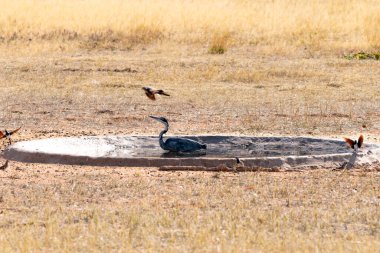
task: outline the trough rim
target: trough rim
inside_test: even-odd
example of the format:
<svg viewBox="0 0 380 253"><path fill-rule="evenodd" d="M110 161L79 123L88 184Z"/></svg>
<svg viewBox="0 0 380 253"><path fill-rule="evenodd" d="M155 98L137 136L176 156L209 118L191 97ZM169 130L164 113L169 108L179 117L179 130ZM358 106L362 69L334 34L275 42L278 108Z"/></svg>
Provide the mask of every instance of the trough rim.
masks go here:
<svg viewBox="0 0 380 253"><path fill-rule="evenodd" d="M30 141L22 141L9 146L3 153L4 158L10 160L29 163L61 164L72 165L105 166L140 167L180 166L202 166L206 167L217 166L223 164L230 166L236 165L236 161L235 157L145 157L114 157L108 156L102 157L79 155L58 154L41 152L20 150L18 146ZM353 154L353 151L344 153L313 155L300 155L256 157L238 157L246 165L256 167L295 167L307 165L313 166L323 164L337 164L348 161ZM338 139L330 138L321 138L305 136L260 136L238 135L224 135L176 135L176 137L219 137L274 138L322 140L338 142L345 142ZM147 135L105 135L103 136L92 136L62 137L46 138L31 140L32 141L38 141L52 139L63 139L98 138L117 137L121 138L130 137L141 137L158 138L157 136ZM367 156L371 156L376 161L380 161L380 145L373 143L366 143L366 146L371 148L371 154L363 152L357 153L358 159ZM174 136L169 134L167 137Z"/></svg>

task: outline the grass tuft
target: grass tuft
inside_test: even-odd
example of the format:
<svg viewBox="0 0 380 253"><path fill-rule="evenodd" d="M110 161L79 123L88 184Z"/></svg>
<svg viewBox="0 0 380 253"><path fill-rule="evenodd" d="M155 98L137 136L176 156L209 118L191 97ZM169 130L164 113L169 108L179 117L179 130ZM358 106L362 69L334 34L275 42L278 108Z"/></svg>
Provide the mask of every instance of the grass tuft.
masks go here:
<svg viewBox="0 0 380 253"><path fill-rule="evenodd" d="M357 53L356 53L344 56L344 58L351 60L355 59L360 60L380 60L380 52L373 53L359 52Z"/></svg>
<svg viewBox="0 0 380 253"><path fill-rule="evenodd" d="M82 44L83 47L89 49L101 48L102 49L130 49L135 46L141 44L149 44L161 39L164 37L164 33L159 27L153 26L139 25L128 32L116 31L109 29L102 31L93 32L86 36L84 41Z"/></svg>
<svg viewBox="0 0 380 253"><path fill-rule="evenodd" d="M151 26L141 24L131 30L127 37L129 41L133 44L146 44L155 42L164 38L164 31L159 26L153 25L149 25Z"/></svg>
<svg viewBox="0 0 380 253"><path fill-rule="evenodd" d="M231 37L230 33L226 32L222 33L218 33L213 36L209 49L209 53L212 54L223 54L227 51L227 47L230 41Z"/></svg>

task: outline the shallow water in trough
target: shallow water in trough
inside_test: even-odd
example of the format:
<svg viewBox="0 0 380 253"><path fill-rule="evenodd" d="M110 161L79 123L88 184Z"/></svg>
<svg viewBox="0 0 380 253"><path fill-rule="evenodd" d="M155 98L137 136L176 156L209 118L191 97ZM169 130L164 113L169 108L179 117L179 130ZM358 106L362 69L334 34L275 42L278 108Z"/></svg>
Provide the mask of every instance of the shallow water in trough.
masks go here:
<svg viewBox="0 0 380 253"><path fill-rule="evenodd" d="M246 137L224 136L210 136L184 137L207 144L207 150L203 150L199 152L184 154L177 154L168 152L160 148L157 137L143 136L126 137L118 136L111 136L109 137L90 137L68 138L57 138L31 141L17 144L28 150L48 153L91 156L114 157L179 157L183 156L190 157L194 156L215 157L266 157L289 156L320 155L346 153L351 152L343 141L308 138L296 137L297 138L277 137Z"/></svg>
<svg viewBox="0 0 380 253"><path fill-rule="evenodd" d="M288 156L317 155L332 154L350 152L344 142L340 141L328 140L321 141L320 139L304 138L287 138L265 137L242 137L220 136L204 136L192 137L184 136L187 138L203 143L207 145L207 150L203 150L198 152L179 154L162 150L159 146L157 137L131 137L127 139L120 137L113 138L111 137L106 139L107 145L115 146L105 154L105 156L121 156L152 157L180 157L184 156L189 157L195 156L216 157L265 157Z"/></svg>

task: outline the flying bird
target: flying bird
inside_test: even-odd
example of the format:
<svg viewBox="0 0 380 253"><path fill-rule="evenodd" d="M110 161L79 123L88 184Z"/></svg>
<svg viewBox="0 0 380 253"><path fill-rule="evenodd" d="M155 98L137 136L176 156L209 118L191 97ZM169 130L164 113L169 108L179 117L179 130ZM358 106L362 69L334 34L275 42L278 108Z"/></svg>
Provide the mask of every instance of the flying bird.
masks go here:
<svg viewBox="0 0 380 253"><path fill-rule="evenodd" d="M169 96L171 96L162 90L156 90L150 87L145 86L145 87L141 88L145 91L146 96L150 99L153 100L157 99L155 97L155 94Z"/></svg>
<svg viewBox="0 0 380 253"><path fill-rule="evenodd" d="M353 149L356 151L360 148L362 147L364 139L363 135L360 135L358 139L359 140L353 140L348 138L344 138L345 142Z"/></svg>
<svg viewBox="0 0 380 253"><path fill-rule="evenodd" d="M9 144L11 144L11 136L17 132L22 128L20 127L12 131L7 132L9 131L5 130L3 131L5 132L1 131L0 132L0 139L7 138L9 140Z"/></svg>
<svg viewBox="0 0 380 253"><path fill-rule="evenodd" d="M172 152L190 152L197 151L202 149L206 149L207 147L206 145L189 139L183 138L173 138L173 137L166 139L166 141L163 140L163 136L167 131L168 133L169 124L166 118L162 117L148 116L162 123L165 127L163 131L159 134L159 143L161 148Z"/></svg>

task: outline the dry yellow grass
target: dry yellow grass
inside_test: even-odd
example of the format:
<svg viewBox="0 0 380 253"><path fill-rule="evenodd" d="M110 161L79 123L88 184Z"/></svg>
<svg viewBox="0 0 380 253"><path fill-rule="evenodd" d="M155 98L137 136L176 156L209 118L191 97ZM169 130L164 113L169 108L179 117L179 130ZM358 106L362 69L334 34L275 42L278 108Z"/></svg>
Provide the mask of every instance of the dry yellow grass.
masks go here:
<svg viewBox="0 0 380 253"><path fill-rule="evenodd" d="M161 172L154 169L112 168L96 168L82 167L80 171L71 166L29 165L13 163L7 173L1 172L2 184L0 188L0 252L7 252L71 252L75 251L108 252L250 252L374 252L379 249L379 171L346 171L342 172L320 171L284 173L243 173Z"/></svg>
<svg viewBox="0 0 380 253"><path fill-rule="evenodd" d="M63 133L79 135L83 132L102 133L147 134L158 133L157 124L152 124L147 115L166 115L172 123L171 134L199 133L271 134L278 135L326 135L330 136L355 134L362 132L375 138L380 132L380 106L378 102L379 92L377 80L379 80L378 63L374 61L363 61L332 58L276 57L253 57L248 48L242 47L222 55L210 55L207 51L194 47L177 47L154 46L144 50L136 50L124 52L100 52L52 53L29 57L4 56L1 60L0 79L7 88L0 96L0 101L4 108L0 117L3 127L11 128L23 124L26 130L35 128L33 134L41 132L43 137L49 128L55 136ZM141 87L147 85L162 88L171 94L171 98L161 98L155 103L146 100L142 93ZM128 68L137 72L116 72ZM108 109L110 113L100 113Z"/></svg>
<svg viewBox="0 0 380 253"><path fill-rule="evenodd" d="M63 50L71 47L121 49L128 49L136 45L160 41L175 41L179 43L211 43L215 36L220 37L221 34L229 34L234 44L250 45L272 53L287 52L306 48L313 51L337 51L359 49L372 50L380 48L379 30L380 10L380 2L371 0L351 1L342 0L336 1L319 0L307 1L285 0L262 1L222 0L195 1L167 0L119 1L121 0L51 1L23 0L17 1L1 0L2 11L0 15L0 42L7 44L22 43L42 49L49 45L56 45Z"/></svg>
<svg viewBox="0 0 380 253"><path fill-rule="evenodd" d="M158 134L159 126L148 119L148 115L165 115L171 122L170 134L302 135L335 137L355 136L361 131L368 141L380 141L379 64L373 60L364 61L343 59L342 52L353 50L379 50L378 30L380 1L294 1L290 0L256 1L152 1L96 1L16 1L2 0L0 16L0 105L0 129L24 126L14 141L60 136L123 134ZM10 162L9 169L0 172L0 252L71 252L76 251L153 252L375 252L380 248L379 167L342 172L323 170L283 173L252 172L248 173L161 172L154 168L99 168L76 166L25 164ZM153 102L146 98L140 87L147 85L165 89L172 95ZM223 54L209 54L213 45L227 49Z"/></svg>

